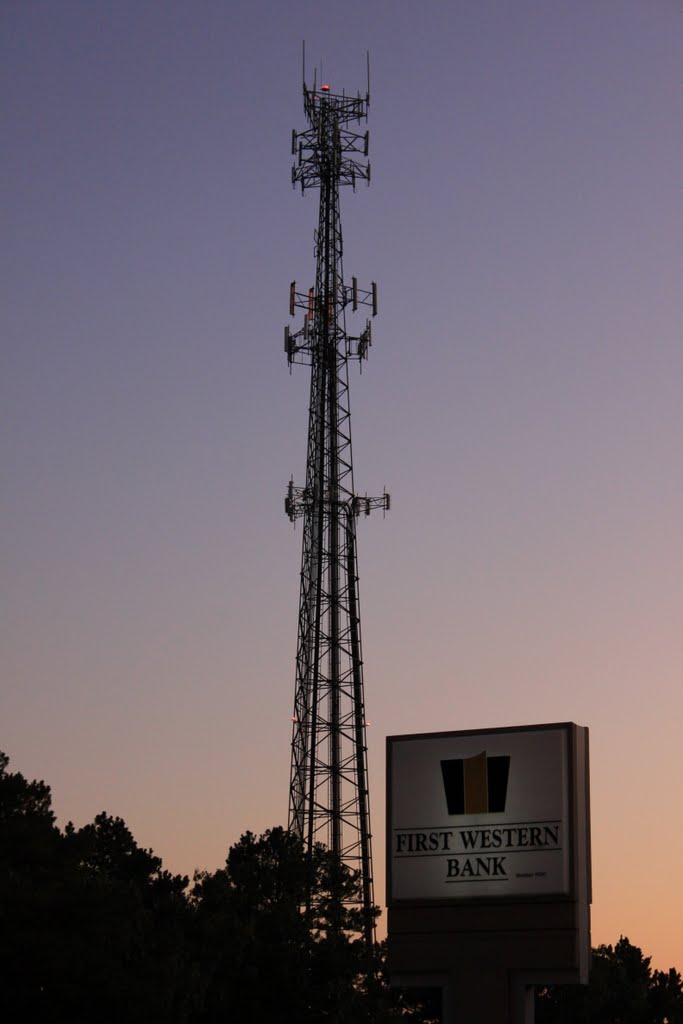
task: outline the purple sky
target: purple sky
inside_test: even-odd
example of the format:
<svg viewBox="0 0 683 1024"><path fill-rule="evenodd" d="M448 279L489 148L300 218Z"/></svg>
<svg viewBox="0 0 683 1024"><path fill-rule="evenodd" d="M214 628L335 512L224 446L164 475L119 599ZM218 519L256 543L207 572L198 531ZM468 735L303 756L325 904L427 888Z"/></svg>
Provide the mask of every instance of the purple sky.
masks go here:
<svg viewBox="0 0 683 1024"><path fill-rule="evenodd" d="M303 368L288 376L282 344L290 280L311 284L317 196L294 194L289 183L291 129L301 127L301 39L334 88L364 89L366 47L372 61L371 188L342 198L346 272L380 285L371 361L352 382L356 483L361 492L392 492L392 513L363 522L359 542L378 897L383 898L384 742L386 734L574 720L591 728L594 867L593 942L613 942L625 933L662 967L683 964L681 777L683 563L681 214L681 9L678 0L558 0L306 3L5 0L0 11L2 266L2 738L14 769L50 782L59 819L85 823L103 808L124 818L141 844L154 847L171 870L215 869L243 830L259 831L286 820L301 535L283 515L285 484L304 475L308 381Z"/></svg>

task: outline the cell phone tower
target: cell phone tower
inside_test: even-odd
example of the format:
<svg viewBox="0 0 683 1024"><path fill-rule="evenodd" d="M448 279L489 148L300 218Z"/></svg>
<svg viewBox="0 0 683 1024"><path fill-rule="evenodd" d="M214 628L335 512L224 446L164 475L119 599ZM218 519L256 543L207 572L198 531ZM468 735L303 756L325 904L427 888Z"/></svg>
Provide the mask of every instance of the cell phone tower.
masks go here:
<svg viewBox="0 0 683 1024"><path fill-rule="evenodd" d="M314 288L301 292L291 283L289 316L303 310L303 326L295 331L286 326L284 340L288 363L310 365L311 373L306 477L303 488L289 483L284 509L292 521L303 519L302 559L291 760L289 828L302 839L308 851L319 841L360 874L359 908L363 911L363 933L368 945L374 940L374 904L365 712L356 541L357 519L375 509L389 510L390 498L386 492L380 497L360 496L354 490L349 395L349 362L366 360L373 340L370 318L357 337L347 332L346 315L362 307L377 315L377 286L362 289L354 276L349 282L343 275L340 187L369 183L368 133L359 127L367 121L369 101L369 64L366 96L334 93L328 84L307 88L304 71L303 97L308 129L292 135L292 186L319 189L319 219L315 236L316 275Z"/></svg>

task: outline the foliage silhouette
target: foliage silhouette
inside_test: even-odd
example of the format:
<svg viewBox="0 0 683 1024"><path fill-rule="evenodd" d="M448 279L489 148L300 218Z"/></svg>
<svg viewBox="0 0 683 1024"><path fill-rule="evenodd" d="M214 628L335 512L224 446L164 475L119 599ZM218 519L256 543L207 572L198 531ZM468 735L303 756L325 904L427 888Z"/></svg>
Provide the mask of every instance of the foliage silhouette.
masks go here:
<svg viewBox="0 0 683 1024"><path fill-rule="evenodd" d="M537 1024L683 1024L683 985L680 973L672 968L669 972L651 971L651 958L644 956L641 949L631 944L627 938L621 937L615 946L601 945L594 950L589 986L553 986L537 992Z"/></svg>
<svg viewBox="0 0 683 1024"><path fill-rule="evenodd" d="M230 849L223 869L196 874L191 889L186 877L168 873L154 852L139 847L122 819L102 812L80 829L69 823L63 832L56 826L49 786L8 771L8 757L0 753L0 1014L3 1024L40 1020L46 1024L106 1024L124 1021L134 1024L289 1024L424 1023L438 1021L437 1001L417 992L399 993L389 989L382 944L369 951L361 940L362 923L357 905L358 877L321 845L308 856L298 838L278 827L258 837L247 831ZM597 948L589 987L546 988L537 995L537 1024L683 1024L683 990L679 972L651 971L649 958L623 937L616 945Z"/></svg>
<svg viewBox="0 0 683 1024"><path fill-rule="evenodd" d="M368 1021L369 986L365 980L377 967L369 961L358 933L358 911L347 904L355 893L359 880L320 845L307 857L299 840L282 828L274 828L258 838L248 831L229 852L225 868L211 874L197 874L191 900L196 912L196 926L204 944L202 956L206 981L203 1021L220 1020L228 1004L239 1021ZM308 889L316 894L311 907L305 908Z"/></svg>
<svg viewBox="0 0 683 1024"><path fill-rule="evenodd" d="M69 823L63 835L55 825L49 786L42 782L28 782L21 774L8 772L8 758L0 755L0 958L4 976L1 994L3 1021L154 1021L181 1021L187 1019L185 922L190 913L183 892L189 880L163 872L159 858L138 847L122 820L99 814L94 823L77 830Z"/></svg>

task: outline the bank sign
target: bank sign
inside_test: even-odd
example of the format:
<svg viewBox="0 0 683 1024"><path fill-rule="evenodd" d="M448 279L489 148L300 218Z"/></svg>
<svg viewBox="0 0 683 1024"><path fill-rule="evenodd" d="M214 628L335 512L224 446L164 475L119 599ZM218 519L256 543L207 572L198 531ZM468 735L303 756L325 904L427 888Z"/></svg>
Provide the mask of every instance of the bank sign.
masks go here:
<svg viewBox="0 0 683 1024"><path fill-rule="evenodd" d="M563 895L570 893L571 843L569 729L563 724L477 732L462 732L393 737L388 739L388 867L390 900L466 900L483 897Z"/></svg>

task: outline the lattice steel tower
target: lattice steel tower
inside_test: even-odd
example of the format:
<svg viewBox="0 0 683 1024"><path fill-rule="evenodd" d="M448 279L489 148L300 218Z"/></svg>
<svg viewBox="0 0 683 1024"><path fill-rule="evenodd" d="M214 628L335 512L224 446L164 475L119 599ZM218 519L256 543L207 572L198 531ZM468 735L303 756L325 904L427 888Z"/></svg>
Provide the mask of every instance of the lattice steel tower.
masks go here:
<svg viewBox="0 0 683 1024"><path fill-rule="evenodd" d="M303 325L298 331L285 327L285 348L289 365L300 363L311 367L307 461L305 487L289 485L284 508L292 521L303 518L302 562L291 763L289 828L302 838L307 848L321 841L360 874L366 941L372 941L374 933L371 911L374 904L366 736L356 542L357 518L373 509L389 510L389 494L374 498L355 494L353 478L348 362L366 359L371 342L371 322L368 318L358 337L347 332L346 313L364 307L377 315L377 285L364 291L353 276L348 283L343 276L339 186L369 182L368 133L358 127L367 120L370 76L365 97L333 93L328 85L302 87L308 129L292 136L293 186L320 189L318 229L315 235L316 285L305 293L290 285L290 315L303 310Z"/></svg>

